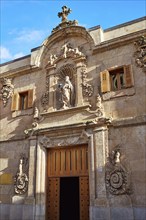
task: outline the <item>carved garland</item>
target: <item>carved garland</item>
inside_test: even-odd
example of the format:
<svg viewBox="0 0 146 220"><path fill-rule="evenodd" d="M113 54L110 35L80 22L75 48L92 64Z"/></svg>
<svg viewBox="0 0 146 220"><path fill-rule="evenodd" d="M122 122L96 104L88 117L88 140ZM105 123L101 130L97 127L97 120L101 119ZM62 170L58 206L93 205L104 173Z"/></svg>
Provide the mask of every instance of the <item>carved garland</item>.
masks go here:
<svg viewBox="0 0 146 220"><path fill-rule="evenodd" d="M43 93L41 99L41 104L44 109L46 109L46 108L49 103L49 76L47 76L46 79L46 92Z"/></svg>
<svg viewBox="0 0 146 220"><path fill-rule="evenodd" d="M135 45L137 50L134 54L134 55L136 58L135 57L135 61L137 65L137 66L143 69L143 71L146 71L146 38L145 36L141 36L138 40L134 42Z"/></svg>
<svg viewBox="0 0 146 220"><path fill-rule="evenodd" d="M2 80L2 84L3 86L1 90L2 99L4 107L7 105L8 101L9 98L12 97L14 89L14 87L12 83L12 79L4 78Z"/></svg>
<svg viewBox="0 0 146 220"><path fill-rule="evenodd" d="M82 78L82 92L84 97L91 97L92 96L94 91L93 86L87 83L87 69L85 65L84 68L83 66L81 70Z"/></svg>

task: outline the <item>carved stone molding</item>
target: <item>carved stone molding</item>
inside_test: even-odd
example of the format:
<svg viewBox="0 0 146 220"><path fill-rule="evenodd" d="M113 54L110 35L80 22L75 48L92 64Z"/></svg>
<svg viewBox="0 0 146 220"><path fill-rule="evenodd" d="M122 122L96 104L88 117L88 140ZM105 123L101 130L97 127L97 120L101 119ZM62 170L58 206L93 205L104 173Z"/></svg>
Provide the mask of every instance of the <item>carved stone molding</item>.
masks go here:
<svg viewBox="0 0 146 220"><path fill-rule="evenodd" d="M93 85L91 85L88 83L87 82L87 69L85 65L84 65L81 70L82 78L82 89L83 97L92 97L94 90Z"/></svg>
<svg viewBox="0 0 146 220"><path fill-rule="evenodd" d="M28 168L28 160L23 154L20 158L19 163L18 171L14 178L14 188L15 194L22 195L26 193L28 189L28 177L26 173Z"/></svg>
<svg viewBox="0 0 146 220"><path fill-rule="evenodd" d="M84 129L81 134L71 135L66 136L62 137L54 138L56 137L48 138L47 136L43 136L41 140L39 141L41 145L42 146L46 148L54 147L58 147L67 146L76 145L86 143L88 143L88 141L90 137L90 135L88 135L88 134Z"/></svg>
<svg viewBox="0 0 146 220"><path fill-rule="evenodd" d="M145 71L146 73L146 36L141 36L138 40L134 42L135 45L137 50L134 54L135 58L136 56L135 61L137 66L143 69L143 71Z"/></svg>
<svg viewBox="0 0 146 220"><path fill-rule="evenodd" d="M129 194L131 193L130 180L130 174L128 170L126 168L122 163L121 158L121 153L119 148L118 147L114 150L113 150L109 156L109 161L106 165L106 171L105 180L107 191L112 194L115 195Z"/></svg>
<svg viewBox="0 0 146 220"><path fill-rule="evenodd" d="M2 84L3 86L1 90L1 94L4 107L7 105L8 101L9 98L12 97L14 89L14 87L12 83L12 79L4 78L3 77Z"/></svg>

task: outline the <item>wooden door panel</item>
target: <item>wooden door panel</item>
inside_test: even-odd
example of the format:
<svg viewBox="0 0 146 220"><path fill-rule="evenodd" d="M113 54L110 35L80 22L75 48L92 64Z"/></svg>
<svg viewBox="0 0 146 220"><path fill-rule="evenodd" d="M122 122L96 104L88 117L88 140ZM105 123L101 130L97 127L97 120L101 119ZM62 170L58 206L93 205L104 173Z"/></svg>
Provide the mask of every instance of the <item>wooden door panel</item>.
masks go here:
<svg viewBox="0 0 146 220"><path fill-rule="evenodd" d="M57 149L50 149L48 152L48 175L49 177L62 176L73 176L88 175L88 149L86 145L81 145L83 146L75 147L69 147Z"/></svg>
<svg viewBox="0 0 146 220"><path fill-rule="evenodd" d="M60 186L60 178L48 178L48 186L47 203L47 211L46 209L47 215L47 220L59 220L59 202Z"/></svg>
<svg viewBox="0 0 146 220"><path fill-rule="evenodd" d="M84 176L86 177L80 177L80 181L79 179L80 183L79 183L80 185L80 220L89 220L89 180L88 176Z"/></svg>

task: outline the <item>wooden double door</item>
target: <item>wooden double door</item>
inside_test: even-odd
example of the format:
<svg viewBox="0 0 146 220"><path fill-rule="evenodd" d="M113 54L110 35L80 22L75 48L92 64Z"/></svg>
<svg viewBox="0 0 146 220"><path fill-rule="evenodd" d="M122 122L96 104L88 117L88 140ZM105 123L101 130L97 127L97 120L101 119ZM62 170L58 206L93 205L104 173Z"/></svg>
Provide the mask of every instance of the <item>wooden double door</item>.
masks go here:
<svg viewBox="0 0 146 220"><path fill-rule="evenodd" d="M52 149L48 150L48 166L47 189L47 201L46 212L47 220L89 220L89 187L88 164L88 149L86 145L81 145L83 146Z"/></svg>

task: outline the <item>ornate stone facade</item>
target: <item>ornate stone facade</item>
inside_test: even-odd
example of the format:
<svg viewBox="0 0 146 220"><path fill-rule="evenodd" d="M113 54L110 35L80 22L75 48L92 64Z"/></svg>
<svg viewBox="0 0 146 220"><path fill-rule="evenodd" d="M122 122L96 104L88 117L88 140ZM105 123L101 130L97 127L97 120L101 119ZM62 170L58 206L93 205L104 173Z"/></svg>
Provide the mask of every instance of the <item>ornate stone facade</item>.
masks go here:
<svg viewBox="0 0 146 220"><path fill-rule="evenodd" d="M0 173L1 193L1 218L5 220L19 219L24 220L48 220L50 211L53 219L60 215L60 192L62 178L71 180L76 179L81 186L77 196L81 198L79 210L88 220L145 220L145 203L146 199L145 188L145 127L146 123L145 110L145 74L143 70L145 63L145 40L144 36L145 30L145 17L103 31L99 26L87 30L83 27L77 25L77 21L68 21L67 17L72 10L64 6L58 16L62 18L61 22L46 39L41 46L31 51L31 55L0 66L1 89L2 97L1 101L0 152L0 160L1 168ZM50 170L54 166L58 173L56 177L50 174ZM134 60L133 55L136 44L137 48L136 56L140 65ZM51 181L59 188L49 189ZM51 205L55 200L57 207ZM52 193L48 200L47 194ZM55 208L49 210L49 205ZM73 170L77 171L73 176ZM83 194L80 189L84 190Z"/></svg>

